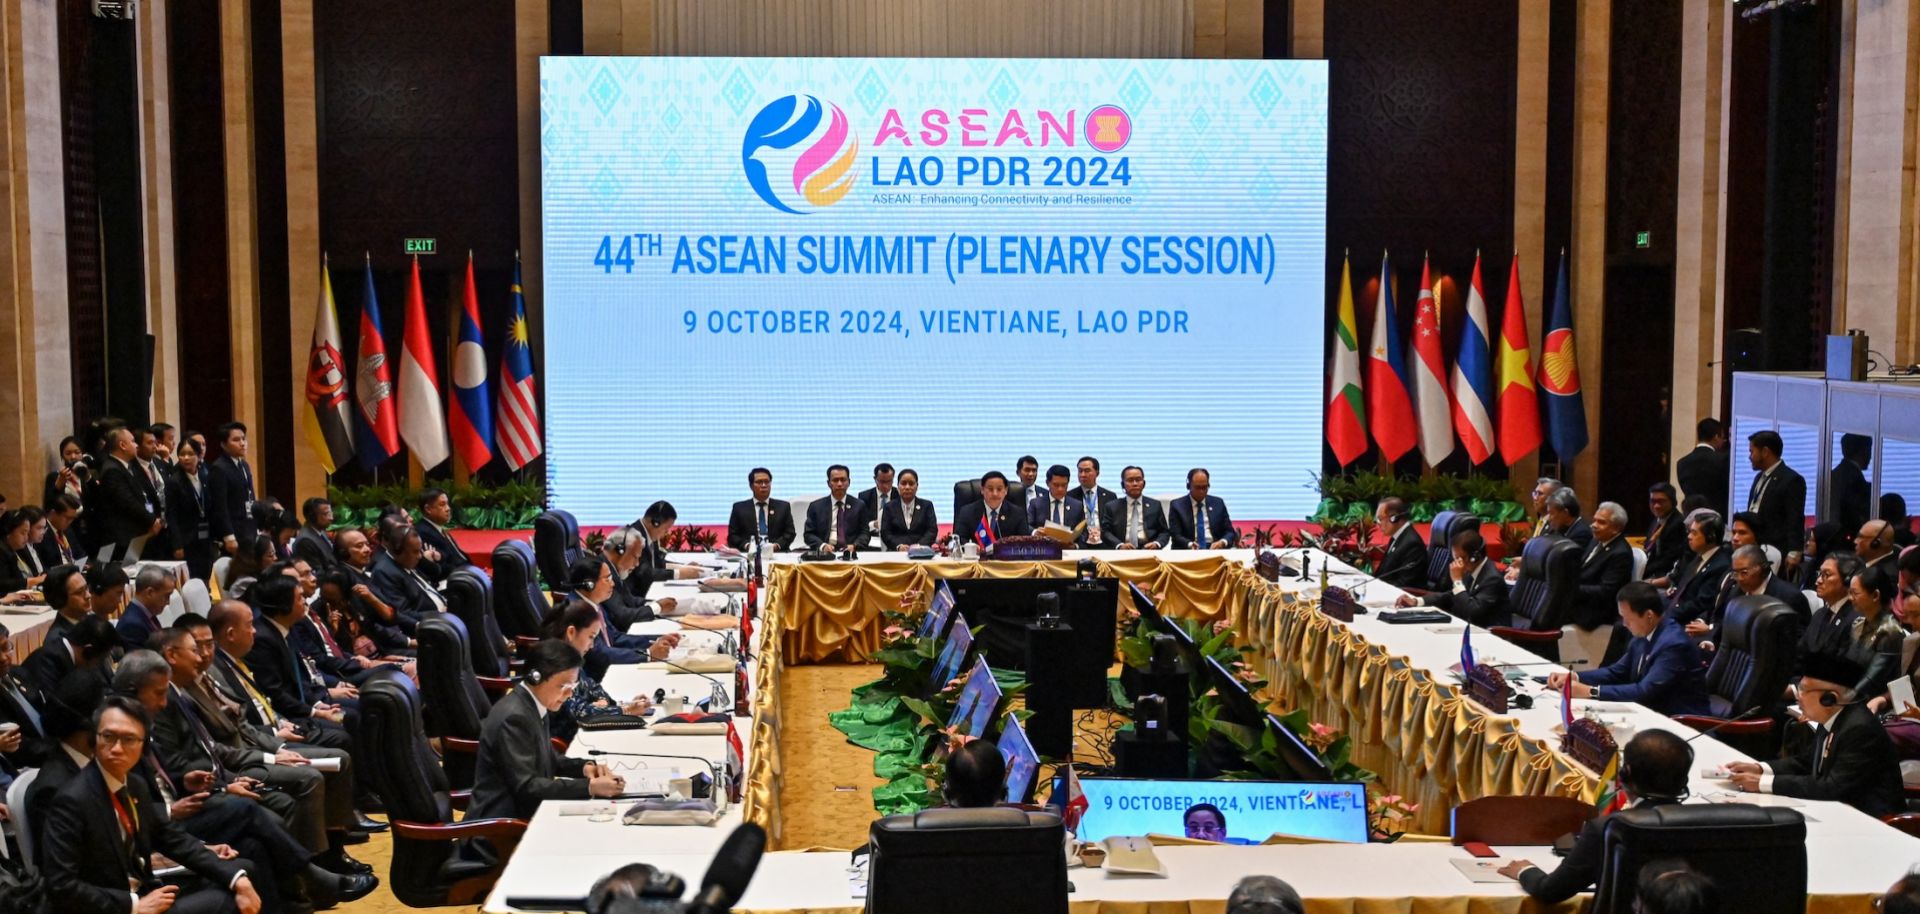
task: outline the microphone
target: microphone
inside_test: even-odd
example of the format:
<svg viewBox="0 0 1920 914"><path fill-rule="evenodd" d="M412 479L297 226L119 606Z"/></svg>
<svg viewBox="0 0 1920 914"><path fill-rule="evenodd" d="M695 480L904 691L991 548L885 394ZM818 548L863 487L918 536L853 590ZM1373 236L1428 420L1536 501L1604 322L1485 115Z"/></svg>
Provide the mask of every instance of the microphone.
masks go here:
<svg viewBox="0 0 1920 914"><path fill-rule="evenodd" d="M686 760L699 762L706 766L710 779L710 798L715 804L715 814L725 811L727 803L727 790L723 784L719 768L710 760L699 756L670 754L612 751L588 748L588 755L596 757L623 757Z"/></svg>
<svg viewBox="0 0 1920 914"><path fill-rule="evenodd" d="M1285 577L1291 577L1306 578L1309 574L1308 570L1310 561L1305 554L1311 546L1304 543L1290 549L1280 551L1277 557L1280 564L1279 575ZM1287 567L1285 563L1285 559L1289 551L1301 557L1302 561L1300 570L1296 571Z"/></svg>
<svg viewBox="0 0 1920 914"><path fill-rule="evenodd" d="M728 704L728 695L722 682L709 674L698 672L669 660L662 659L657 662L683 673L697 676L709 682L713 689L710 702L714 709L722 708ZM709 713L722 713L717 710L713 710Z"/></svg>
<svg viewBox="0 0 1920 914"><path fill-rule="evenodd" d="M1716 732L1722 728L1737 722L1748 719L1765 710L1765 705L1755 706L1732 718L1725 719L1706 729L1684 739L1683 743L1690 743L1700 738Z"/></svg>
<svg viewBox="0 0 1920 914"><path fill-rule="evenodd" d="M762 828L752 823L743 823L728 836L703 877L700 891L688 908L689 914L726 914L743 896L765 851L766 834Z"/></svg>

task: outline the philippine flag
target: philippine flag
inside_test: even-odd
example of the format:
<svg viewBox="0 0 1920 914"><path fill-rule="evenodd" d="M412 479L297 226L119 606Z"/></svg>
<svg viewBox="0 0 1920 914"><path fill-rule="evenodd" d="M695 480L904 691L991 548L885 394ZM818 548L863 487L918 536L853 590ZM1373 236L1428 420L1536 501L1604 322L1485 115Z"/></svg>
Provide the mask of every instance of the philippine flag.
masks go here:
<svg viewBox="0 0 1920 914"><path fill-rule="evenodd" d="M454 449L469 469L477 469L489 462L492 456L491 444L493 437L486 362L472 256L470 251L465 280L463 304L451 374L454 395L450 403L450 428Z"/></svg>

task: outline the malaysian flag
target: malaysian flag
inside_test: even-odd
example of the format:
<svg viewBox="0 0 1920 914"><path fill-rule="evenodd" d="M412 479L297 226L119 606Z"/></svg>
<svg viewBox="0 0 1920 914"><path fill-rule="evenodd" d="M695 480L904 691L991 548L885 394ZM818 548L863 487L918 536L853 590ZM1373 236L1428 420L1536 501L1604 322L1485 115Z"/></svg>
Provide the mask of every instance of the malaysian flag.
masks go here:
<svg viewBox="0 0 1920 914"><path fill-rule="evenodd" d="M499 452L505 459L510 469L517 471L541 455L543 450L530 346L530 333L526 317L519 262L516 258L513 281L513 315L505 341L500 369L496 403L495 439Z"/></svg>

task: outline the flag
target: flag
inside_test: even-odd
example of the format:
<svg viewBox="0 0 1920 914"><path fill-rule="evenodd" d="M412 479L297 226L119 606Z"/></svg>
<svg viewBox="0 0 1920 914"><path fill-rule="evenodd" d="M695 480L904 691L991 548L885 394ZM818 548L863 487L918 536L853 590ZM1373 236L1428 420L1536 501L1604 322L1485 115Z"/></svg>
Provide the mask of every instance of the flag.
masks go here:
<svg viewBox="0 0 1920 914"><path fill-rule="evenodd" d="M1495 446L1492 423L1491 357L1490 328L1485 305L1479 255L1476 255L1466 306L1466 320L1462 326L1459 346L1451 377L1453 405L1453 425L1473 465L1484 462L1492 456Z"/></svg>
<svg viewBox="0 0 1920 914"><path fill-rule="evenodd" d="M1077 830L1077 827L1090 804L1081 787L1072 761L1069 759L1065 766L1067 770L1064 798L1061 815L1064 827L1069 831Z"/></svg>
<svg viewBox="0 0 1920 914"><path fill-rule="evenodd" d="M1392 293L1391 270L1387 255L1383 252L1379 290L1376 303L1365 383L1369 417L1373 436L1386 461L1397 460L1415 445L1415 429L1414 418L1406 384L1406 370Z"/></svg>
<svg viewBox="0 0 1920 914"><path fill-rule="evenodd" d="M1570 732L1573 724L1573 683L1577 677L1569 670L1562 681L1561 694L1562 704L1561 715L1563 732Z"/></svg>
<svg viewBox="0 0 1920 914"><path fill-rule="evenodd" d="M1471 636L1472 624L1467 624L1463 629L1463 636L1461 645L1460 664L1463 675L1471 675L1476 668L1475 656L1471 644Z"/></svg>
<svg viewBox="0 0 1920 914"><path fill-rule="evenodd" d="M1327 407L1327 438L1338 463L1344 466L1359 458L1367 450L1366 413L1357 340L1358 335L1349 264L1343 257L1337 324L1332 357L1331 393Z"/></svg>
<svg viewBox="0 0 1920 914"><path fill-rule="evenodd" d="M1498 437L1501 456L1510 467L1540 447L1541 435L1528 332L1516 252L1511 265L1509 287L1503 307L1503 327L1498 349Z"/></svg>
<svg viewBox="0 0 1920 914"><path fill-rule="evenodd" d="M370 261L366 268L363 301L357 344L357 359L354 388L362 434L357 435L357 457L364 468L373 469L398 452L399 442L391 377L381 326L381 320Z"/></svg>
<svg viewBox="0 0 1920 914"><path fill-rule="evenodd" d="M401 436L423 469L432 469L449 458L450 449L440 395L440 388L416 255L412 265L407 296L404 335L398 379L400 410L399 420Z"/></svg>
<svg viewBox="0 0 1920 914"><path fill-rule="evenodd" d="M320 297L311 340L305 395L309 405L304 422L307 439L327 473L334 473L339 465L353 458L354 448L351 411L348 404L348 382L342 349L342 341L328 267L323 259Z"/></svg>
<svg viewBox="0 0 1920 914"><path fill-rule="evenodd" d="M1443 342L1438 311L1431 284L1430 261L1423 258L1422 278L1412 339L1414 390L1418 411L1419 446L1425 462L1433 467L1453 452L1454 446L1451 424L1452 405L1449 399Z"/></svg>
<svg viewBox="0 0 1920 914"><path fill-rule="evenodd" d="M1626 797L1619 780L1619 755L1617 751L1610 760L1599 781L1600 786L1594 799L1597 815L1604 816L1625 808L1627 804Z"/></svg>
<svg viewBox="0 0 1920 914"><path fill-rule="evenodd" d="M723 770L724 788L729 803L740 803L743 795L744 777L745 747L736 727L734 718L728 717L726 721L727 729L726 737L727 751Z"/></svg>
<svg viewBox="0 0 1920 914"><path fill-rule="evenodd" d="M1537 378L1539 387L1546 392L1547 439L1561 462L1570 461L1588 445L1586 418L1577 366L1576 346L1569 292L1567 259L1564 249L1556 281L1555 300L1543 339L1542 355Z"/></svg>
<svg viewBox="0 0 1920 914"><path fill-rule="evenodd" d="M975 532L975 542L982 546L992 546L995 541L986 512L983 512L978 522Z"/></svg>
<svg viewBox="0 0 1920 914"><path fill-rule="evenodd" d="M471 471L485 465L492 457L492 419L488 395L487 370L472 256L469 252L461 317L450 375L453 391L450 401L449 420L453 443L462 460Z"/></svg>
<svg viewBox="0 0 1920 914"><path fill-rule="evenodd" d="M757 578L749 576L746 586L746 602L739 618L740 643L743 650L751 652L753 637L753 617L757 609Z"/></svg>
<svg viewBox="0 0 1920 914"><path fill-rule="evenodd" d="M530 335L526 316L519 264L516 258L512 285L513 317L505 338L496 397L496 444L509 469L517 471L541 455L543 447L530 347Z"/></svg>

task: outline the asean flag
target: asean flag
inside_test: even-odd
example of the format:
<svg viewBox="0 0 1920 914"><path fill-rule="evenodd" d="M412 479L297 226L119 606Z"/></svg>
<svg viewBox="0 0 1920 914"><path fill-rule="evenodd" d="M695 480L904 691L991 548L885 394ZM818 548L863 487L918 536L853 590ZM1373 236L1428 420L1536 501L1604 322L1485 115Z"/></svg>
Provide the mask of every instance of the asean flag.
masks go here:
<svg viewBox="0 0 1920 914"><path fill-rule="evenodd" d="M1557 276L1554 303L1543 343L1543 350L1537 378L1539 387L1546 392L1547 438L1560 461L1570 461L1588 445L1589 438L1577 362L1572 308L1570 303L1567 260L1564 250Z"/></svg>
<svg viewBox="0 0 1920 914"><path fill-rule="evenodd" d="M487 367L472 255L469 251L461 316L451 369L453 396L450 402L449 425L454 449L469 469L477 469L489 462L492 456L491 444L493 437L491 411L489 407Z"/></svg>

